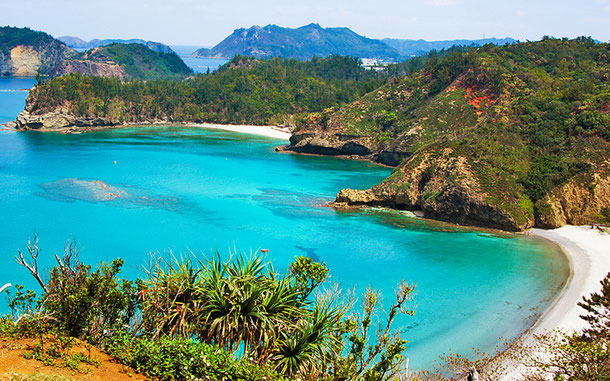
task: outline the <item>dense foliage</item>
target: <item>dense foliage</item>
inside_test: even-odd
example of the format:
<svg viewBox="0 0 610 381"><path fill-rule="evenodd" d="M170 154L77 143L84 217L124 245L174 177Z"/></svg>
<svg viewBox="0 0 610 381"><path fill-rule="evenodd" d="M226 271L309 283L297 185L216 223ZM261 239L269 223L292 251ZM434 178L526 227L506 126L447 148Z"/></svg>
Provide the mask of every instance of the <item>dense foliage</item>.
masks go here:
<svg viewBox="0 0 610 381"><path fill-rule="evenodd" d="M304 62L280 59L259 60L238 56L217 71L209 75L196 76L181 82L159 80L122 82L115 78L86 77L77 74L60 77L34 89L31 94L29 107L33 113L41 113L69 104L69 112L79 116L101 116L119 123L136 123L148 120L163 120L179 122L206 122L263 124L290 121L293 115L319 111L351 101L379 86L382 82L377 74L362 68L357 59L336 56ZM122 45L114 45L115 50Z"/></svg>
<svg viewBox="0 0 610 381"><path fill-rule="evenodd" d="M56 256L58 265L52 269L48 282L38 271L38 246L36 240L28 243L29 258L19 252L18 261L29 270L44 291L39 299L32 291L24 292L19 288L9 303L15 323L13 329L46 340L49 333L81 339L100 346L120 361L148 375L165 379L183 379L198 378L247 380L293 378L312 380L387 380L397 372L407 342L389 329L399 314L414 314L408 307L412 297L413 286L401 284L385 320L378 318L381 309L380 296L370 290L364 295L361 313L351 312L352 303L341 298L338 290L320 288L329 274L326 266L304 257L297 258L285 275L278 274L261 256L246 257L240 254L223 260L218 254L204 262L192 257L181 259L156 259L146 271L146 276L133 282L118 278L123 261L117 260L110 265L101 264L96 271L78 261L75 244L67 243L63 257ZM42 344L39 351L33 354L34 358L54 360ZM371 333L379 323L379 333Z"/></svg>
<svg viewBox="0 0 610 381"><path fill-rule="evenodd" d="M260 366L246 358L236 359L228 352L212 345L180 337L175 338L163 337L152 339L145 337L135 337L126 331L118 331L105 342L107 352L120 362L131 367L138 372L157 379L166 380L221 380L226 379L238 381L274 380L282 381L287 379L271 369L269 365Z"/></svg>

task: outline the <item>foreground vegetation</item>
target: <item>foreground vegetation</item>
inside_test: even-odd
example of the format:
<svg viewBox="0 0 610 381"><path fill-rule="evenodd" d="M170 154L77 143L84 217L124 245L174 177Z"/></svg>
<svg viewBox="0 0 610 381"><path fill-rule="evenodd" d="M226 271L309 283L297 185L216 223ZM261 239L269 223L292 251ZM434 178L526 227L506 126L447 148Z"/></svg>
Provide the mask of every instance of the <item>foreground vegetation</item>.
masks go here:
<svg viewBox="0 0 610 381"><path fill-rule="evenodd" d="M77 247L72 243L67 244L64 256L56 256L57 264L47 277L38 272L38 247L35 241L28 244L28 254L19 253L18 261L30 271L43 291L41 296L21 288L10 298L11 315L2 321L3 332L39 337L40 344L31 356L45 362L76 364L93 360L81 355L76 359L66 351L64 341L76 338L101 348L121 362L148 376L164 379L206 379L259 380L263 379L342 380L383 380L391 378L397 371L406 342L390 329L398 314L413 314L408 305L411 300L413 287L406 284L399 285L395 302L389 307L385 321L377 321L382 308L380 296L372 291L366 293L359 313L353 313L351 300L344 300L336 289L321 287L329 272L324 265L304 257L296 258L285 275L280 275L260 256L247 257L236 255L224 260L218 255L201 261L193 257L166 260L159 257L147 270L146 276L132 282L118 277L123 263L120 259L100 266L95 271L77 260ZM60 342L50 346L50 337ZM374 334L378 322L380 331Z"/></svg>
<svg viewBox="0 0 610 381"><path fill-rule="evenodd" d="M586 311L582 318L589 323L585 330L571 334L553 332L536 338L533 346L519 341L510 344L512 350L470 359L454 354L442 356L437 368L413 374L399 373L406 342L390 328L400 314L413 315L413 310L409 308L414 288L404 283L397 289L396 299L384 315L379 295L371 291L367 292L357 313L351 310L352 301L341 298L335 288L325 288L328 271L325 265L304 257L296 258L285 275L280 275L259 255L248 257L236 255L224 260L217 256L201 261L193 257L167 260L159 257L147 268L145 277L130 281L120 278L121 260L99 265L95 271L77 259L78 252L74 243L68 242L63 256L56 256L57 264L47 276L38 272L38 246L35 240L28 244L28 254L19 253L17 261L31 272L43 290L41 296L18 285L8 300L11 313L0 319L0 336L36 338L37 342L24 356L50 365L64 367L76 372L84 372L100 363L91 353L91 345L99 347L116 360L149 377L166 380L397 380L459 380L476 375L486 381L496 380L517 365L525 371L524 380L535 381L545 379L582 381L610 379L610 273L601 283L603 288L578 304ZM371 332L376 327L380 328L376 335Z"/></svg>

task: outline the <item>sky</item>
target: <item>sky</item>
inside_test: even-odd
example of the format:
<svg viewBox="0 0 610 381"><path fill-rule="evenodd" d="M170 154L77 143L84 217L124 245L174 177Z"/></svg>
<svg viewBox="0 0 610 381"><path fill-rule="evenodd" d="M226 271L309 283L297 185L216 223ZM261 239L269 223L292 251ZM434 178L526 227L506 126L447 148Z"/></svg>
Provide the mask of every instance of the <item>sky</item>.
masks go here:
<svg viewBox="0 0 610 381"><path fill-rule="evenodd" d="M539 40L542 36L567 37L589 36L605 42L610 41L610 0L509 0L262 0L256 1L236 0L0 0L0 26L11 25L45 31L55 37L69 35L88 40L95 38L138 38L176 45L214 46L237 28L271 24L287 27L297 27L315 22L324 27L343 26L369 38L393 38L433 40L478 39L485 37L510 37L520 40Z"/></svg>

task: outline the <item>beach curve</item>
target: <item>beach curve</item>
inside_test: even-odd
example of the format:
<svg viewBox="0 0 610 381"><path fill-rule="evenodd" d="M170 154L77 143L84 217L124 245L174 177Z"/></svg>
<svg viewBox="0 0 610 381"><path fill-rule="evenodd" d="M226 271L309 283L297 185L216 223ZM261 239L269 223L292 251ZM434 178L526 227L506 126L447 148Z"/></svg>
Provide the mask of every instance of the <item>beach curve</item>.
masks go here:
<svg viewBox="0 0 610 381"><path fill-rule="evenodd" d="M580 331L587 326L587 322L579 317L586 311L577 305L584 297L600 291L601 287L600 281L610 272L610 233L603 232L592 226L575 226L567 225L560 228L549 230L534 228L529 231L532 236L546 240L558 246L562 251L569 261L570 273L565 285L553 303L539 318L534 325L521 336L521 343L528 347L536 343L536 336L546 334L557 330L568 334ZM500 379L506 381L518 379L528 373L527 367L522 364L516 364L508 357L501 355L498 360L508 366ZM506 353L510 353L513 349L509 348ZM533 350L538 354L538 349Z"/></svg>
<svg viewBox="0 0 610 381"><path fill-rule="evenodd" d="M242 125L219 124L205 123L190 123L185 125L188 127L195 127L200 128L221 130L249 134L262 136L284 140L289 140L290 136L292 135L289 129L275 126Z"/></svg>
<svg viewBox="0 0 610 381"><path fill-rule="evenodd" d="M566 285L556 300L537 321L527 333L532 334L539 334L557 329L567 332L574 332L583 329L587 324L580 316L585 311L576 304L584 297L601 290L600 282L610 271L610 235L590 226L568 226L552 230L536 229L530 230L533 236L548 240L558 245L568 258L570 266L570 275Z"/></svg>

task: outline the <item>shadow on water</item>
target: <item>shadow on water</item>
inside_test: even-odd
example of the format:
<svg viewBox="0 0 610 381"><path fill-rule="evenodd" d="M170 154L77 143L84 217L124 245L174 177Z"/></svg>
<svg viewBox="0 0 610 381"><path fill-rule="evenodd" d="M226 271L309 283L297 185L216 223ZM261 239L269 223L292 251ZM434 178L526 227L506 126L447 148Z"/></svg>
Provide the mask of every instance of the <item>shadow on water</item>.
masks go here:
<svg viewBox="0 0 610 381"><path fill-rule="evenodd" d="M52 201L73 203L79 201L90 203L105 203L112 206L123 208L149 208L178 213L197 220L218 223L219 219L213 212L202 208L196 203L180 197L150 194L143 190L133 186L122 184L120 186L109 184L99 180L88 180L72 178L38 184L43 191L34 194Z"/></svg>

